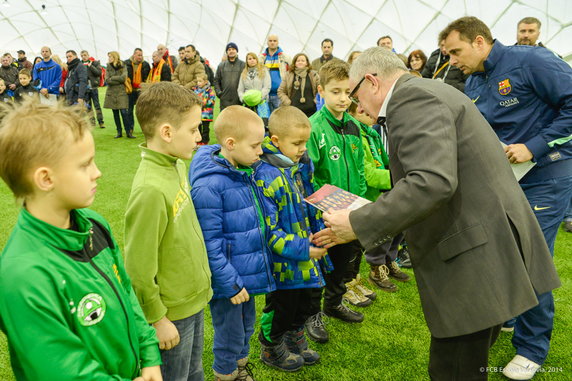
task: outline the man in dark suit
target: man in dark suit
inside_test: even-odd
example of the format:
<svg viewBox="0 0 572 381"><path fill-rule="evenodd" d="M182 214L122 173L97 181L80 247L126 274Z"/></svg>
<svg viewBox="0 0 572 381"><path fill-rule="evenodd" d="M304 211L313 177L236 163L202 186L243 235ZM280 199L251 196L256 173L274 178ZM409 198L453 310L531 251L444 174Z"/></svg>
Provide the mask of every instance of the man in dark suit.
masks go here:
<svg viewBox="0 0 572 381"><path fill-rule="evenodd" d="M383 48L372 48L365 51L353 64L350 73L351 98L370 116L386 122L390 168L394 187L375 202L352 212L341 211L324 214L325 221L331 228L330 234L316 234L314 243L328 246L358 238L367 251L390 240L400 232L405 231L425 317L431 334L429 373L433 380L487 380L488 350L497 337L503 322L537 304L537 296L558 287L560 283L540 228L510 168L497 137L471 100L452 87L439 82L413 77L395 55Z"/></svg>

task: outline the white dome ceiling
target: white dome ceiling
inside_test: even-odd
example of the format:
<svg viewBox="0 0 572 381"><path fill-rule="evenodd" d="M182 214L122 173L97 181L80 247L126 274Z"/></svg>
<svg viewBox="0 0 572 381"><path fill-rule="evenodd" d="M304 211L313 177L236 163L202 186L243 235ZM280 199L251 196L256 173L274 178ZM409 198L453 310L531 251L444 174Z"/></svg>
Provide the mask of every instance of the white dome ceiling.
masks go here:
<svg viewBox="0 0 572 381"><path fill-rule="evenodd" d="M14 53L20 49L25 50L30 60L39 55L41 46L46 45L63 58L66 49L88 50L93 56L105 62L107 51L118 50L123 58L127 58L135 47L141 47L148 58L159 43L165 43L175 56L178 46L193 43L201 53L215 65L219 62L227 42L232 41L238 44L241 59L249 51L259 52L264 48L267 34L278 34L283 51L292 56L298 52L306 52L312 59L320 55L320 41L327 37L335 41L334 55L344 59L353 50L362 50L374 45L381 35L392 35L396 51L407 53L420 47L427 55L436 48L436 36L450 21L465 15L477 16L490 26L494 37L506 44L514 44L516 35L516 23L525 16L538 17L542 23L540 41L572 63L572 1L564 0L359 0L213 0L209 1L189 0L0 0L0 23L3 51Z"/></svg>

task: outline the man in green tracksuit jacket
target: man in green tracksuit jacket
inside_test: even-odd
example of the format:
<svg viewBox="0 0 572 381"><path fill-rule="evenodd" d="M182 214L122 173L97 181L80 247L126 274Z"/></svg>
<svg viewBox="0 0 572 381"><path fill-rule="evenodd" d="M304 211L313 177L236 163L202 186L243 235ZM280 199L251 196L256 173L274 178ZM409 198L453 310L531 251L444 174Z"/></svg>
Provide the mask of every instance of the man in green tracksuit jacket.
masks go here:
<svg viewBox="0 0 572 381"><path fill-rule="evenodd" d="M62 229L38 219L22 208L16 226L0 258L0 327L8 336L13 371L18 380L93 380L97 379L132 380L139 375L141 368L159 365L161 361L154 329L147 324L124 269L118 246L109 231L109 225L101 216L87 209L71 210L72 229Z"/></svg>

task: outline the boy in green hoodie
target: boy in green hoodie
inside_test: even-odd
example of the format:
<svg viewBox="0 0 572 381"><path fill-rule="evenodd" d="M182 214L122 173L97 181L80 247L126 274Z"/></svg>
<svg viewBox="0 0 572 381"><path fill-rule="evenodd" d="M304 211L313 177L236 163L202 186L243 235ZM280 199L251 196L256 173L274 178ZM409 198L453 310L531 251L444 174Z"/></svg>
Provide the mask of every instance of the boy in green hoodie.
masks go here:
<svg viewBox="0 0 572 381"><path fill-rule="evenodd" d="M320 68L320 83L318 90L325 103L323 108L309 118L312 126L310 138L307 144L308 153L315 167L314 177L317 190L327 183L363 197L366 190L366 184L363 166L364 158L359 122L346 112L351 102L349 98L349 65L342 61L331 61ZM348 322L363 322L363 314L348 308L342 303L342 299L347 290L344 281L345 270L350 262L361 252L361 247L357 241L335 246L328 250L335 269L325 276L326 281L323 310L326 315ZM319 342L324 342L329 339L321 318L321 314L316 314L307 321L306 326L309 337ZM316 294L314 301L319 304L320 295Z"/></svg>
<svg viewBox="0 0 572 381"><path fill-rule="evenodd" d="M164 380L202 380L204 376L202 364L204 318L203 311L213 294L210 286L211 276L203 237L190 194L190 188L187 178L187 168L183 159L190 159L201 136L199 130L201 119L201 101L191 90L169 82L159 82L143 90L137 102L136 115L146 140L140 147L142 160L134 178L125 216L125 256L126 268L133 281L133 287L148 321L157 331L163 364L161 368Z"/></svg>
<svg viewBox="0 0 572 381"><path fill-rule="evenodd" d="M94 162L95 147L88 123L81 116L81 110L57 104L53 106L41 105L38 101L30 100L5 115L0 130L0 176L23 205L16 225L0 257L0 327L7 336L13 370L17 380L60 381L104 379L147 381L161 381L160 356L154 329L147 324L124 268L118 246L111 234L109 224L98 214L86 208L93 202L100 172Z"/></svg>

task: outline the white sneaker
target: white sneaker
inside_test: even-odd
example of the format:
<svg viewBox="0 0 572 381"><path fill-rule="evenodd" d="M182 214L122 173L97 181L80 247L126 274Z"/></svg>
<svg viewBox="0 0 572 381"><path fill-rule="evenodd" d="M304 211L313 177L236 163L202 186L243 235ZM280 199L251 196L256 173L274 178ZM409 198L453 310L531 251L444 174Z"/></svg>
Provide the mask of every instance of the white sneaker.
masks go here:
<svg viewBox="0 0 572 381"><path fill-rule="evenodd" d="M503 374L510 379L517 380L528 380L533 378L536 372L541 366L524 357L520 355L516 355L506 366L503 370Z"/></svg>

